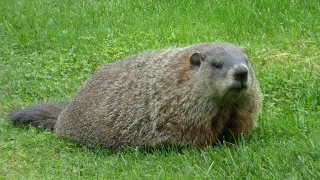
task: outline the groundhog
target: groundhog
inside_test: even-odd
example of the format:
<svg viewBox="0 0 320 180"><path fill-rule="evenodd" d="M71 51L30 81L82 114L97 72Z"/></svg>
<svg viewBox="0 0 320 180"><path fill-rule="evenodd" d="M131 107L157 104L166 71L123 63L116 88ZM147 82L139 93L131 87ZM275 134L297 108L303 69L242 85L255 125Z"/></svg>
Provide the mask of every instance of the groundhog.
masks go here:
<svg viewBox="0 0 320 180"><path fill-rule="evenodd" d="M37 127L45 127L52 128L58 136L65 137L91 145L99 144L105 147L123 147L127 146L144 147L174 146L181 147L192 145L200 147L211 146L219 140L230 140L235 139L242 134L246 134L256 126L255 116L259 113L261 102L259 84L255 77L254 72L243 49L234 45L226 43L206 43L180 48L161 50L142 53L111 64L107 64L93 75L79 91L73 100L67 106L53 103L44 103L27 109L14 112L7 116L15 124L31 124Z"/></svg>

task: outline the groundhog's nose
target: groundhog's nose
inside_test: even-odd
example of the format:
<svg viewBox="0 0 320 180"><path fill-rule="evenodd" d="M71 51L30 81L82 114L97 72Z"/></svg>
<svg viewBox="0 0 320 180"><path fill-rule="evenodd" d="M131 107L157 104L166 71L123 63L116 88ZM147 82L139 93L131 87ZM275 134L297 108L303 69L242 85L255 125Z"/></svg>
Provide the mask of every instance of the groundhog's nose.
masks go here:
<svg viewBox="0 0 320 180"><path fill-rule="evenodd" d="M238 66L235 70L235 79L241 82L243 82L247 81L248 77L248 68L244 66Z"/></svg>

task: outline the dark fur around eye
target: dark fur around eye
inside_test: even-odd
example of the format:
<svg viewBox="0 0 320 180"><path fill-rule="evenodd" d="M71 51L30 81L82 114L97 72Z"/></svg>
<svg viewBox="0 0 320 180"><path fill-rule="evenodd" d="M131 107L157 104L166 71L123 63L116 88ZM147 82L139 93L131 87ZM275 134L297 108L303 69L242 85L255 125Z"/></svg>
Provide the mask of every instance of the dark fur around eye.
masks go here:
<svg viewBox="0 0 320 180"><path fill-rule="evenodd" d="M212 63L212 67L213 67L217 69L221 69L222 68L222 64L216 63Z"/></svg>

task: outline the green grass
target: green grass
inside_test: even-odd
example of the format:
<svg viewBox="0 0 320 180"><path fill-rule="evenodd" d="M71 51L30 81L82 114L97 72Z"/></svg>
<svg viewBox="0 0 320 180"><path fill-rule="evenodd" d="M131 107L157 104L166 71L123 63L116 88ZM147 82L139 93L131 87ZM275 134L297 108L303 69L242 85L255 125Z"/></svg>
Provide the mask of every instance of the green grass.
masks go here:
<svg viewBox="0 0 320 180"><path fill-rule="evenodd" d="M19 0L12 1L0 0L0 179L127 179L131 177L135 179L268 179L320 179L320 61L320 2L303 0L288 1L262 0L258 2L245 0L235 1L176 1L157 1L149 0L136 2L131 0L115 1L86 0L82 1L61 0L49 1L31 0L27 1ZM113 62L127 56L148 50L182 46L200 42L215 42L226 41L244 46L249 55L264 94L264 104L263 111L259 118L259 127L245 140L235 147L219 146L200 152L194 148L183 149L181 153L174 151L158 151L147 153L131 149L116 153L107 149L91 148L56 137L53 133L32 128L17 128L5 119L6 113L15 108L21 108L33 104L46 101L56 101L67 102L91 74L104 63Z"/></svg>

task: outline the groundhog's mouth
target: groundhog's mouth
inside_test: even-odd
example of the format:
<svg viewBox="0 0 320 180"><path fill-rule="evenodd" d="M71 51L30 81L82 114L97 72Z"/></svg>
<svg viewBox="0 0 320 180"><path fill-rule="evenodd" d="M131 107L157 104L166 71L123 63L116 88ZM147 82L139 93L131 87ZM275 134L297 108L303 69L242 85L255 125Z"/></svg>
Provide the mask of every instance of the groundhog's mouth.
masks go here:
<svg viewBox="0 0 320 180"><path fill-rule="evenodd" d="M243 91L247 89L247 85L242 84L240 85L231 87L230 90L230 91L235 92L239 92Z"/></svg>

